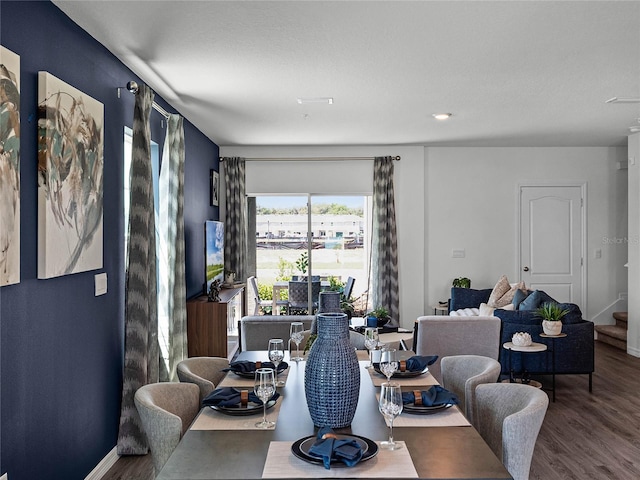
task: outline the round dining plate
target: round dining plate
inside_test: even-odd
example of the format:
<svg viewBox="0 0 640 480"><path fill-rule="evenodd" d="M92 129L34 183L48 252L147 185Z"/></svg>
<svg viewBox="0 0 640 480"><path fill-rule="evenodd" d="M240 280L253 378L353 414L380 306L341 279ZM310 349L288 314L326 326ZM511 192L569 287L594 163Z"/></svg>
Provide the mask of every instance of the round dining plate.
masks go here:
<svg viewBox="0 0 640 480"><path fill-rule="evenodd" d="M302 460L314 464L323 465L323 458L310 452L311 448L317 439L315 434L298 440L294 442L291 448L293 454ZM371 459L378 453L378 445L373 441L364 437L356 435L345 435L337 434L338 439L344 439L356 441L362 449L363 455L360 461L361 462ZM347 465L337 459L331 458L331 467L347 467Z"/></svg>
<svg viewBox="0 0 640 480"><path fill-rule="evenodd" d="M392 378L411 378L421 376L429 371L428 367L426 367L420 371L407 371L403 372L397 371L392 375ZM379 367L379 363L374 363L374 370L381 375L386 378L386 376L382 372Z"/></svg>
<svg viewBox="0 0 640 480"><path fill-rule="evenodd" d="M453 406L455 404L450 403L434 406L415 405L412 403L410 404L404 404L403 408L403 412L411 414L416 414L425 415L437 413L441 411L445 410Z"/></svg>
<svg viewBox="0 0 640 480"><path fill-rule="evenodd" d="M227 406L209 405L212 409L228 415L241 416L246 416L251 415L258 414L263 412L263 405L250 402L246 406L242 406L241 403L231 406ZM277 399L272 399L267 402L266 407L267 410L276 405Z"/></svg>

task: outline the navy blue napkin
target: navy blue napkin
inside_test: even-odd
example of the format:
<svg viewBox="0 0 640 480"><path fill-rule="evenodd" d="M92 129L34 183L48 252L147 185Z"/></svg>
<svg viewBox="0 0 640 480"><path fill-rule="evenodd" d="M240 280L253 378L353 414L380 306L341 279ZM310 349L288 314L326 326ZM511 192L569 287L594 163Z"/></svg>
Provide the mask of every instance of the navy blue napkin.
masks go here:
<svg viewBox="0 0 640 480"><path fill-rule="evenodd" d="M202 402L203 406L215 406L228 407L238 405L241 401L241 395L240 390L230 387L222 387L214 390L205 397ZM253 391L249 391L248 401L260 405L263 403ZM278 398L280 394L276 392L269 400L273 400Z"/></svg>
<svg viewBox="0 0 640 480"><path fill-rule="evenodd" d="M357 464L361 459L363 454L361 446L357 441L348 439L338 439L333 437L334 433L330 427L321 427L316 436L317 440L311 447L309 452L315 455L322 457L325 470L330 468L331 459L338 460L351 467Z"/></svg>
<svg viewBox="0 0 640 480"><path fill-rule="evenodd" d="M231 363L229 368L224 369L221 371L231 371L241 373L251 373L255 372L256 368L256 363L251 361L237 361ZM277 371L280 373L288 368L287 362L280 362ZM275 365L271 362L261 362L261 368L270 368L275 369Z"/></svg>
<svg viewBox="0 0 640 480"><path fill-rule="evenodd" d="M435 385L425 391L421 391L422 403L423 406L437 406L449 404L458 404L459 402L458 397L453 393L438 385ZM413 391L402 392L403 404L411 404L415 403L415 397Z"/></svg>
<svg viewBox="0 0 640 480"><path fill-rule="evenodd" d="M425 370L423 369L432 364L438 359L438 355L426 356L418 356L416 355L406 360L406 370L412 372Z"/></svg>

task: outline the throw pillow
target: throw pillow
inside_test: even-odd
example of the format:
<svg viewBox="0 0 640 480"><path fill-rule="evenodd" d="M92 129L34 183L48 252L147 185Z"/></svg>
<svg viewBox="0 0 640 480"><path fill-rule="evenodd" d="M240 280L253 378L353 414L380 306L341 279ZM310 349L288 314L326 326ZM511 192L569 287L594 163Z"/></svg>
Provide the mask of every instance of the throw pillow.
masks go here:
<svg viewBox="0 0 640 480"><path fill-rule="evenodd" d="M559 303L543 291L535 290L522 301L519 306L519 310L535 310L543 304L546 303Z"/></svg>
<svg viewBox="0 0 640 480"><path fill-rule="evenodd" d="M522 301L528 297L528 296L531 292L526 290L520 289L518 289L515 293L512 302L516 310L520 308L519 307Z"/></svg>
<svg viewBox="0 0 640 480"><path fill-rule="evenodd" d="M488 299L487 304L496 308L498 300L499 300L509 291L511 287L506 276L507 275L502 275L494 287Z"/></svg>
<svg viewBox="0 0 640 480"><path fill-rule="evenodd" d="M479 309L479 316L494 316L494 312L495 308L489 306L485 303L481 303Z"/></svg>

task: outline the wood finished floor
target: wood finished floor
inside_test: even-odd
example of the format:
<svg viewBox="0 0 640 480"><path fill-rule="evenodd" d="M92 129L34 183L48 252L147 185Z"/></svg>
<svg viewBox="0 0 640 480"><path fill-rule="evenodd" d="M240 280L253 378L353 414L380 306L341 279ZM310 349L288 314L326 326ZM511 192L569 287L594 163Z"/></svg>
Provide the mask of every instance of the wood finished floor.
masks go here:
<svg viewBox="0 0 640 480"><path fill-rule="evenodd" d="M640 358L633 357L618 349L596 341L596 370L593 376L593 393L588 393L588 377L584 375L568 375L556 377L556 403L551 402L536 445L530 476L531 480L553 480L557 479L578 480L594 479L631 480L640 479ZM142 457L121 457L102 480L148 480L153 478L151 458L147 455Z"/></svg>

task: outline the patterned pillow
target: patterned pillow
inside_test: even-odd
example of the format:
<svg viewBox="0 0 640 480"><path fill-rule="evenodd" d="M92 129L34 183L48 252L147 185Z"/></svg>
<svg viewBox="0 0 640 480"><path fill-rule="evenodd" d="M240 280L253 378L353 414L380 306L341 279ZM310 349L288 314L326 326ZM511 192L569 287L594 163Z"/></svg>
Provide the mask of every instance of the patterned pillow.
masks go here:
<svg viewBox="0 0 640 480"><path fill-rule="evenodd" d="M512 303L514 296L518 290L525 290L524 282L520 282L512 285L509 284L507 277L504 275L501 276L492 293L487 303L490 307L498 308L502 308Z"/></svg>

